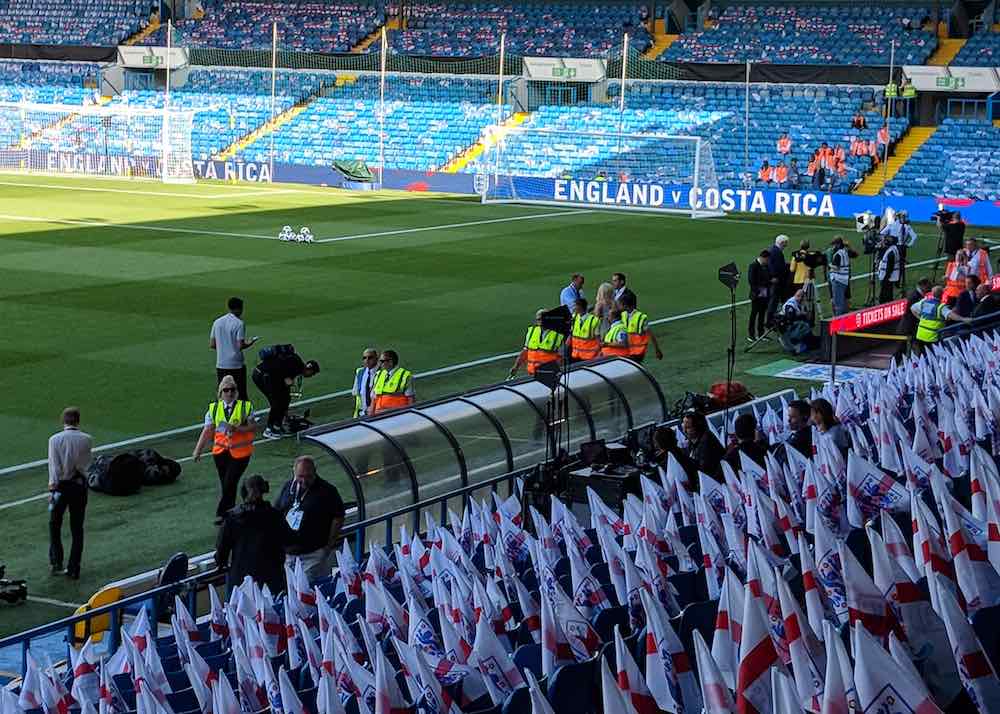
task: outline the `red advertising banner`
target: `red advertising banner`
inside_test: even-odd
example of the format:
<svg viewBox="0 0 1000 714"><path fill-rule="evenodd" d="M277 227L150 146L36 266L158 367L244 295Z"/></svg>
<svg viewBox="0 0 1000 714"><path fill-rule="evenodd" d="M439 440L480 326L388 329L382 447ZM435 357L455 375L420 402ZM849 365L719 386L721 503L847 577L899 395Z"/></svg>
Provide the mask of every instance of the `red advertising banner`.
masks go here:
<svg viewBox="0 0 1000 714"><path fill-rule="evenodd" d="M847 331L856 331L901 318L907 310L907 299L901 299L896 301L866 308L833 318L829 324L829 331L831 335Z"/></svg>

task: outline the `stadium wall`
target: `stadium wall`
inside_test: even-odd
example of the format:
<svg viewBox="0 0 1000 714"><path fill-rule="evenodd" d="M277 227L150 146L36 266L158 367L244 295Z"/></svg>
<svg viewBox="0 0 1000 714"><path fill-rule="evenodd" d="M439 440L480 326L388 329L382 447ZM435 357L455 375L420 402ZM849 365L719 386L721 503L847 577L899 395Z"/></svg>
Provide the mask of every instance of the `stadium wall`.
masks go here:
<svg viewBox="0 0 1000 714"><path fill-rule="evenodd" d="M979 226L1000 226L1000 202L935 197L865 196L808 191L725 188L693 191L690 186L647 184L643 192L641 184L532 178L512 180L518 195L534 200L599 207L666 208L690 209L693 200L696 208L734 212L852 219L856 213L868 211L880 215L886 206L907 211L914 220L928 221L941 204L960 210L967 221ZM347 179L330 167L274 164L273 176L268 165L249 162L194 161L195 173L199 178L256 182L285 182L351 188ZM384 176L384 188L418 192L441 192L476 195L476 176L472 174L408 171L386 169Z"/></svg>

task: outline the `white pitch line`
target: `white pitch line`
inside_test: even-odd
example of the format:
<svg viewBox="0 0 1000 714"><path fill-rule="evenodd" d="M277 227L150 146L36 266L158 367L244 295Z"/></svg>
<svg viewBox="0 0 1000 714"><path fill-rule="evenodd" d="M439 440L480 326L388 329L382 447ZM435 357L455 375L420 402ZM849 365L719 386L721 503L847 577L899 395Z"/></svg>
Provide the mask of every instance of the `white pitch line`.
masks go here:
<svg viewBox="0 0 1000 714"><path fill-rule="evenodd" d="M92 451L97 452L133 445L155 439L168 437L196 431L203 428L203 423L191 425L140 436L95 447ZM516 357L520 352L508 352L442 367L415 374L415 378L423 378L437 376ZM728 309L731 305L727 303L680 314L656 319L649 322L650 325L661 325ZM291 406L302 406L344 396L351 394L351 390L342 390L294 402ZM1 476L47 465L47 459L41 459L0 469ZM0 510L47 497L47 493L6 504L0 504ZM936 257L926 260L910 263L907 267L918 267L936 262ZM852 276L851 281L869 278L870 273L864 273ZM749 300L736 301L737 307L749 304ZM189 461L192 457L182 457L179 462ZM817 283L817 287L823 287L828 283ZM264 409L257 414L265 414L268 410Z"/></svg>
<svg viewBox="0 0 1000 714"><path fill-rule="evenodd" d="M142 224L122 223L110 223L77 219L46 218L5 214L0 214L0 220L4 220L56 224L75 225L98 228L126 228L132 230L142 230L158 232L187 234L228 237L262 239L276 241L279 237L265 235L180 228L175 228L160 226L150 226Z"/></svg>
<svg viewBox="0 0 1000 714"><path fill-rule="evenodd" d="M75 610L83 606L82 604L63 601L55 599L31 595L27 596L28 601L73 609Z"/></svg>
<svg viewBox="0 0 1000 714"><path fill-rule="evenodd" d="M256 188L241 191L222 193L208 193L168 191L160 191L72 185L33 183L29 182L0 181L0 186L60 190L84 192L110 193L149 196L158 196L208 200L236 198L251 195L293 193L299 193L294 189L282 189L264 190Z"/></svg>
<svg viewBox="0 0 1000 714"><path fill-rule="evenodd" d="M510 222L588 213L593 213L592 209L579 209L554 212L482 220L432 226L350 235L317 240L316 243L328 243L368 238L417 233L422 232Z"/></svg>

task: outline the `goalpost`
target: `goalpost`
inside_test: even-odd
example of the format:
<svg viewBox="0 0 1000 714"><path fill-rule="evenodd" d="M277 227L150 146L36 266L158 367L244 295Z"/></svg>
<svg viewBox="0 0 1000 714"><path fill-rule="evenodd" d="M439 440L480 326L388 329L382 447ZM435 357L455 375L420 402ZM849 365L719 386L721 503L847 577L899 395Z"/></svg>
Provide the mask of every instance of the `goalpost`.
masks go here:
<svg viewBox="0 0 1000 714"><path fill-rule="evenodd" d="M191 138L195 110L129 106L121 104L99 105L68 105L0 102L0 170L5 171L114 177L159 179L167 183L193 183L195 179L193 168Z"/></svg>
<svg viewBox="0 0 1000 714"><path fill-rule="evenodd" d="M479 181L482 203L508 202L680 213L696 218L726 215L719 209L720 193L710 143L696 136L609 132L586 132L525 127L492 127L487 133L487 141L493 144L491 165L479 166L487 172Z"/></svg>

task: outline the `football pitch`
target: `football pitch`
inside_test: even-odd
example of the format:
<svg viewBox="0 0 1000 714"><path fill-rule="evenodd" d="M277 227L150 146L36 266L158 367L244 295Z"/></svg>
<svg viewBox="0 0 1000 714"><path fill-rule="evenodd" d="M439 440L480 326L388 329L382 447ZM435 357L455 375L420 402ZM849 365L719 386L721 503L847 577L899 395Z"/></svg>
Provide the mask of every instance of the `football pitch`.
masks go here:
<svg viewBox="0 0 1000 714"><path fill-rule="evenodd" d="M651 320L666 357L646 362L670 402L725 378L729 293L716 279L717 268L734 260L741 270L780 233L824 249L838 232L854 239L853 222L742 215L694 221L682 216L522 205L480 205L475 199L399 192L355 193L318 187L211 183L184 185L0 174L0 543L0 557L11 577L27 578L33 602L17 608L0 608L0 636L68 614L106 582L157 567L174 552L203 553L213 548L217 479L210 458L196 464L186 458L179 482L121 500L94 493L89 502L82 578L77 582L48 575L45 476L46 439L58 428L62 407L77 404L97 446L162 434L142 444L173 458L189 457L197 434L180 428L199 423L215 392L214 354L208 347L208 330L231 294L244 297L248 335L261 335L261 345L291 341L304 358L319 360L323 371L305 384L315 423L349 418L353 401L346 395L363 347L393 348L415 374L418 399L437 397L503 380L537 308L554 306L573 271L585 274L588 299L613 271L624 272ZM756 394L809 384L748 374L746 370L784 358L777 341L743 354L747 307L737 309L738 352L735 377ZM261 442L249 469L269 476L275 492L289 472L294 440ZM921 224L912 262L932 256L938 237L932 226ZM286 244L276 239L284 225L310 228L318 242L312 245ZM866 281L854 283L854 305L864 301ZM251 384L251 397L259 408L267 404ZM867 259L855 262L855 273L867 271ZM736 299L744 301L748 290L741 283ZM829 314L828 292L823 288L824 314Z"/></svg>

